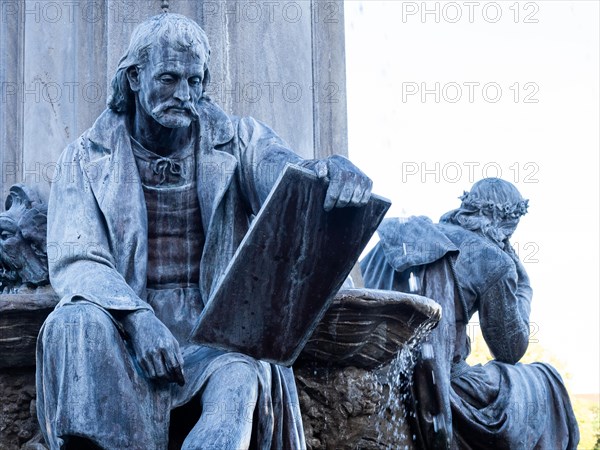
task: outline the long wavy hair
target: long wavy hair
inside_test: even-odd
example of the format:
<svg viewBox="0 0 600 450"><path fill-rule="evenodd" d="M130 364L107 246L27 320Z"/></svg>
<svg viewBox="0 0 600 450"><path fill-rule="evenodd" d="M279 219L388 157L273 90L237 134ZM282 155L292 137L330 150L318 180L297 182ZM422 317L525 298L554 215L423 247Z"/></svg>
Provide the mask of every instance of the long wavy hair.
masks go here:
<svg viewBox="0 0 600 450"><path fill-rule="evenodd" d="M503 235L498 232L500 226L510 220L517 220L527 212L528 200L524 199L516 187L509 182L498 178L486 178L476 182L469 192L465 192L459 197L462 201L460 207L446 213L440 218L440 222L454 224L487 237L502 247Z"/></svg>
<svg viewBox="0 0 600 450"><path fill-rule="evenodd" d="M116 73L111 82L111 91L107 103L109 108L118 113L127 113L133 110L135 103L135 96L129 85L127 77L127 70L134 66L141 68L148 62L149 52L152 46L169 47L179 51L191 51L195 57L202 59L204 63L203 91L210 80L209 66L210 48L206 34L196 22L180 14L163 13L152 17L138 25L133 32L128 49L119 62Z"/></svg>

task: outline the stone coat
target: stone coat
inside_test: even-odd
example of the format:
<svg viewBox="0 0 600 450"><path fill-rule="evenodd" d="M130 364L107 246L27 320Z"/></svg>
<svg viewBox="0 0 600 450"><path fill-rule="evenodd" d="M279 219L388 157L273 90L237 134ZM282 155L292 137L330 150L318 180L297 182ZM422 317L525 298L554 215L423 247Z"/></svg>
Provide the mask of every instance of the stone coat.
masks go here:
<svg viewBox="0 0 600 450"><path fill-rule="evenodd" d="M59 306L81 297L106 309L126 311L150 308L143 300L146 285L147 239L147 216L143 191L132 152L125 117L107 110L98 119L92 128L64 151L58 162L58 169L49 201L48 240L51 285L62 299ZM248 229L250 217L257 212L286 163L299 163L303 160L287 148L286 144L269 128L252 119L230 118L215 105L205 100L199 106L201 131L197 172L198 195L206 239L201 262L199 286L205 302ZM94 273L93 281L82 274Z"/></svg>
<svg viewBox="0 0 600 450"><path fill-rule="evenodd" d="M38 416L46 439L53 450L61 447L63 436L84 436L106 449L167 449L170 410L187 403L200 392L211 374L230 363L241 362L252 368L257 377L259 394L254 417L253 446L260 448L303 449L305 445L296 389L291 369L255 360L244 355L224 352L180 340L187 383L181 388L171 383L151 382L139 374L125 344L120 325L111 312L152 309L147 300L148 223L144 195L131 147L126 117L106 109L92 127L61 154L49 201L48 228L49 265L51 284L62 300L42 328L38 341L37 366ZM210 101L203 99L198 106L200 137L196 142L198 196L205 239L200 266L199 289L194 292L178 289L180 305L193 300L196 305L206 303L256 214L287 163L303 163L271 129L253 119L229 117ZM155 313L178 336L180 326L187 330L197 319L184 310L172 312L167 309ZM160 317L167 310L169 318Z"/></svg>

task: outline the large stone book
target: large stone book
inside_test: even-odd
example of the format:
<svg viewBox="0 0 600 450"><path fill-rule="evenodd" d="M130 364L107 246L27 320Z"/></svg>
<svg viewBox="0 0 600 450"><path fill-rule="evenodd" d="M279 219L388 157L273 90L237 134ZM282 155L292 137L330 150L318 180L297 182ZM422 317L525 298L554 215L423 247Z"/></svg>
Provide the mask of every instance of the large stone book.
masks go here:
<svg viewBox="0 0 600 450"><path fill-rule="evenodd" d="M328 183L316 177L312 171L289 165L280 177L255 219L205 308L192 335L196 342L226 350L240 352L264 361L289 366L293 364L381 221L390 205L390 201L374 195L364 207L335 208L327 213L323 207Z"/></svg>

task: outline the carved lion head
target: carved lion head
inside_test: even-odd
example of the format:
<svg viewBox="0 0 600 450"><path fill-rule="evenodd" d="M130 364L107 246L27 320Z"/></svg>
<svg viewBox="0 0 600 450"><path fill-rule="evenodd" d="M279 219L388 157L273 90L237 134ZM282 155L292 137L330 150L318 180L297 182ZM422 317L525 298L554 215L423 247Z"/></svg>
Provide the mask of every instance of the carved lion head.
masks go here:
<svg viewBox="0 0 600 450"><path fill-rule="evenodd" d="M49 284L46 242L47 214L47 205L35 190L22 184L16 184L10 188L5 204L5 211L0 214L0 293L11 293L16 292L23 287L37 287Z"/></svg>

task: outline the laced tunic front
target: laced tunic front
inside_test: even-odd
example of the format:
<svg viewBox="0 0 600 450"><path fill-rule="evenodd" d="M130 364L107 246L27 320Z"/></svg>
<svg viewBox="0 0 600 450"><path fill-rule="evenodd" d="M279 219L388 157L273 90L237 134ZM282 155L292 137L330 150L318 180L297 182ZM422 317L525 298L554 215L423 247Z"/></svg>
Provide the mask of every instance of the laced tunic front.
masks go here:
<svg viewBox="0 0 600 450"><path fill-rule="evenodd" d="M140 177L144 194L148 219L148 247L147 300L157 316L173 333L180 343L184 344L198 319L203 305L198 288L199 270L204 238L197 192L194 148L192 144L167 157L160 156L146 149L131 137L132 148Z"/></svg>

